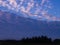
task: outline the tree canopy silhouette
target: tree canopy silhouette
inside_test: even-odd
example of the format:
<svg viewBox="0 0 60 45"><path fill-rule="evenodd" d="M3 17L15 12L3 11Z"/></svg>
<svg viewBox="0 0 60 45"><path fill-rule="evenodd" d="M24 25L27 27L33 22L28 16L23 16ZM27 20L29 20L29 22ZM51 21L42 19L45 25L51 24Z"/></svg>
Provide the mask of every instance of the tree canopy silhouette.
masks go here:
<svg viewBox="0 0 60 45"><path fill-rule="evenodd" d="M42 37L38 36L39 37L36 36L31 38L26 37L28 38L23 38L20 40L0 40L0 45L23 45L27 44L28 45L33 45L31 44L35 45L39 45L37 44L42 45L59 45L60 43L60 39L51 40L53 39L46 37L48 36L40 36Z"/></svg>

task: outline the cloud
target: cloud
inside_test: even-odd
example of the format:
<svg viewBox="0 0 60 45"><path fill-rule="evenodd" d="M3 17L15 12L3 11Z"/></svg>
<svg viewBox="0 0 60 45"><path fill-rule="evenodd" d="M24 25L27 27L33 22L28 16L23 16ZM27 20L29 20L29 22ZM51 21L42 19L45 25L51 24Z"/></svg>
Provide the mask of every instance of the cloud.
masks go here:
<svg viewBox="0 0 60 45"><path fill-rule="evenodd" d="M41 2L41 6L43 6L43 4L44 4L46 0L42 0Z"/></svg>
<svg viewBox="0 0 60 45"><path fill-rule="evenodd" d="M44 18L47 19L48 21L52 20L52 21L60 21L60 18L58 18L54 16L51 16L51 14L48 13L50 11L48 9L45 9L45 7L47 8L49 8L49 9L52 8L50 5L48 5L49 3L47 3L49 0L41 0L41 3L39 4L38 3L35 4L34 0L31 0L29 2L27 2L27 7L25 7L22 5L24 1L26 1L26 0L19 0L20 1L19 4L17 4L16 0L6 0L6 1L0 0L0 5L4 7L7 7L9 10L13 10L17 12L22 11L24 15L25 16L27 17L30 16L30 17L33 17L33 16L36 17L37 19L43 19ZM34 14L31 13L30 10L33 8L33 9L36 8L36 10L34 11ZM36 6L35 8L34 6ZM26 15L27 13L28 15ZM44 6L46 6L44 7ZM45 4L46 3L46 4ZM45 5L44 4L45 4ZM34 8L33 8L34 7Z"/></svg>
<svg viewBox="0 0 60 45"><path fill-rule="evenodd" d="M15 0L8 0L10 5L13 5L14 8L18 7L17 6L17 4Z"/></svg>

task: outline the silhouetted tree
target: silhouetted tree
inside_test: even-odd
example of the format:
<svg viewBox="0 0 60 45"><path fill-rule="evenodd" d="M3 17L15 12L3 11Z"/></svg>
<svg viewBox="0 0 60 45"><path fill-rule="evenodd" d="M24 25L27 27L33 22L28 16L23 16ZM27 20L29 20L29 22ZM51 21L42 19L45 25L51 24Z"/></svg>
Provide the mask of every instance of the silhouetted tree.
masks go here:
<svg viewBox="0 0 60 45"><path fill-rule="evenodd" d="M48 36L40 36L42 37L38 36L39 37L36 36L31 38L26 37L28 38L24 38L20 40L0 40L0 45L28 45L33 43L34 45L38 44L41 45L45 44L43 45L60 45L60 39L55 39L53 42L52 39L47 37Z"/></svg>

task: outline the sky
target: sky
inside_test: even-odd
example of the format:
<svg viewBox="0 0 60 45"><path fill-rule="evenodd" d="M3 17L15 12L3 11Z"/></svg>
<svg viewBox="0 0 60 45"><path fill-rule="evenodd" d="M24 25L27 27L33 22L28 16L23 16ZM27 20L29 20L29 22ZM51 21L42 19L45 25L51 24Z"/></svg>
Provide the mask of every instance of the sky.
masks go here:
<svg viewBox="0 0 60 45"><path fill-rule="evenodd" d="M54 14L58 17L60 17L60 8L59 3L60 5L60 0L51 0L51 2L53 5L53 10L52 11L56 13Z"/></svg>
<svg viewBox="0 0 60 45"><path fill-rule="evenodd" d="M59 2L60 2L60 0L25 0L25 1L24 0L0 0L1 3L0 3L0 9L5 11L14 12L17 13L18 15L21 15L19 13L22 12L24 14L23 17L29 17L33 19L38 19L38 20L47 20L47 21L60 21L60 9L59 8L60 8L60 6L59 5L60 3ZM2 7L3 7L3 8ZM2 9L1 8L2 8Z"/></svg>
<svg viewBox="0 0 60 45"><path fill-rule="evenodd" d="M4 18L4 16L1 12L2 16L0 14L0 19L2 18L3 19L5 20L0 20L0 35L0 39L6 38L10 38L11 39L12 38L19 39L19 38L27 36L26 37L36 36L43 35L47 35L48 37L55 38L60 38L60 34L59 36L60 32L60 0L0 0L0 10L3 10L1 11L6 12L7 10L8 13L8 15L6 15L7 13L5 14L4 12L5 16ZM54 21L52 22L54 23L50 23L42 22L41 24L40 20L45 21L45 20L48 21ZM19 16L25 17L29 17L27 18L29 19L23 18L20 17L19 19ZM36 19L37 20L32 20L28 18ZM9 13L13 13L14 14L9 14ZM15 18L16 15L17 18ZM57 21L57 22L53 22L55 21ZM40 21L37 21L38 20Z"/></svg>

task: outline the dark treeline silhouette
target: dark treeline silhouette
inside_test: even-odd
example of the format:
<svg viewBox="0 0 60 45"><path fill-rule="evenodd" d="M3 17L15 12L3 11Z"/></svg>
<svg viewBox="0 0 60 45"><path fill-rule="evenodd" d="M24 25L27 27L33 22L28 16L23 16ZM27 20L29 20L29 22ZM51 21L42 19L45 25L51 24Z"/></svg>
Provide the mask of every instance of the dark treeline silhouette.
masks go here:
<svg viewBox="0 0 60 45"><path fill-rule="evenodd" d="M43 36L39 37L41 36L37 37L36 36L31 38L26 37L28 38L23 38L20 40L0 40L0 45L60 45L60 39L51 40L53 39L46 37L48 36Z"/></svg>

